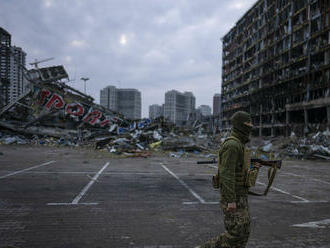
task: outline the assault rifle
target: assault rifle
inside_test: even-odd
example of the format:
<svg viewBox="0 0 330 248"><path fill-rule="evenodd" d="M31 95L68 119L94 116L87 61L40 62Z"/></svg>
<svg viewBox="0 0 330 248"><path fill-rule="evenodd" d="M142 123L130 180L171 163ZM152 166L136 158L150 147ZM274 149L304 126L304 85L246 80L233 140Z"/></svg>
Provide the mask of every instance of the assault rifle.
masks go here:
<svg viewBox="0 0 330 248"><path fill-rule="evenodd" d="M251 158L251 163L258 163L262 165L262 166L273 167L275 166L276 167L279 169L281 169L282 164L282 160L265 160L257 158ZM197 161L197 164L216 164L218 163L216 159L212 159L214 160L202 161Z"/></svg>
<svg viewBox="0 0 330 248"><path fill-rule="evenodd" d="M250 169L248 175L251 171L251 176L253 183L251 184L247 183L248 187L253 186L255 185L258 173L259 167L254 167L253 164L258 162L261 166L265 166L270 167L268 171L268 183L265 190L263 194L253 192L249 191L249 194L253 195L262 196L266 196L272 184L276 174L277 170L277 169L281 169L282 164L282 160L265 160L257 158L251 158L251 161L252 165ZM213 187L217 189L218 188L220 187L219 182L219 170L217 174L217 175L213 176L212 181ZM205 161L197 161L197 164L216 164L219 162L214 158L213 160ZM249 176L246 177L249 178Z"/></svg>

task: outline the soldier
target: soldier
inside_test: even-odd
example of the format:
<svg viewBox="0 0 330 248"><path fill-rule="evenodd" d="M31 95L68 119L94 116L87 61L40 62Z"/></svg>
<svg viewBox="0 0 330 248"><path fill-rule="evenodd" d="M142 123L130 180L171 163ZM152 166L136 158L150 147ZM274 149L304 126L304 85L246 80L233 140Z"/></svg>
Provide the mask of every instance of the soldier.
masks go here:
<svg viewBox="0 0 330 248"><path fill-rule="evenodd" d="M245 148L245 144L248 142L252 127L251 118L249 114L242 111L237 112L231 117L232 129L230 136L224 141L219 150L219 168L218 172L221 196L220 203L224 218L224 224L226 231L218 236L210 240L206 243L195 248L244 248L247 244L250 232L250 220L248 204L248 188L245 183L247 175L246 171L247 171L249 162L248 153Z"/></svg>

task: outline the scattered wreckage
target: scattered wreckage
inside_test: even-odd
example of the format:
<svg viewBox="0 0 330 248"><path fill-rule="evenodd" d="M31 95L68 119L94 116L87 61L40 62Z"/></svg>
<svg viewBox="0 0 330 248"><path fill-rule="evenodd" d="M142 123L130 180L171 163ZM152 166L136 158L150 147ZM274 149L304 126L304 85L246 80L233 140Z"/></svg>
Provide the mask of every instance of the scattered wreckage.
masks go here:
<svg viewBox="0 0 330 248"><path fill-rule="evenodd" d="M220 143L229 133L214 134L208 134L202 124L197 121L189 127L178 127L161 117L154 120L147 119L137 120L129 120L119 113L105 108L99 104L95 104L93 98L69 86L64 81L69 77L62 65L49 67L26 70L25 76L29 82L28 90L15 101L0 110L0 144L37 144L79 146L87 145L116 154L123 154L127 156L138 156L145 157L151 155L150 150L167 152L169 156L178 158L192 154L204 157L216 157L216 151ZM297 137L293 134L289 137L278 137L267 140L259 138L253 138L250 147L254 154L264 159L271 159L289 157L312 159L323 159L330 160L330 130L318 132L302 138ZM256 140L260 142L252 142Z"/></svg>

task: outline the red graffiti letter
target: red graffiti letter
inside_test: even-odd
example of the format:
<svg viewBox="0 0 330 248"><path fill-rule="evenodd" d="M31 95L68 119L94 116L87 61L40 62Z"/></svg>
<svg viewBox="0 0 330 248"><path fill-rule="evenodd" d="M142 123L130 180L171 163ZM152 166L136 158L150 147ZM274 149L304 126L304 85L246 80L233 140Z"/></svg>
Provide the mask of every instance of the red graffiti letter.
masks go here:
<svg viewBox="0 0 330 248"><path fill-rule="evenodd" d="M45 101L45 100L49 95L50 97L51 92L49 90L45 89L43 89L40 93L40 99L38 103L39 105L43 105Z"/></svg>
<svg viewBox="0 0 330 248"><path fill-rule="evenodd" d="M84 113L84 109L81 104L77 103L70 103L69 105L68 103L65 110L66 114L67 114L75 116L82 116Z"/></svg>
<svg viewBox="0 0 330 248"><path fill-rule="evenodd" d="M45 106L48 110L49 109L54 106L57 109L61 109L64 105L64 101L62 97L54 93L50 100L49 100Z"/></svg>
<svg viewBox="0 0 330 248"><path fill-rule="evenodd" d="M96 110L89 112L84 118L84 122L89 123L89 124L94 125L97 121L100 117L101 119L102 113L100 111Z"/></svg>
<svg viewBox="0 0 330 248"><path fill-rule="evenodd" d="M110 124L110 120L103 120L100 124L101 127L105 127L105 126Z"/></svg>

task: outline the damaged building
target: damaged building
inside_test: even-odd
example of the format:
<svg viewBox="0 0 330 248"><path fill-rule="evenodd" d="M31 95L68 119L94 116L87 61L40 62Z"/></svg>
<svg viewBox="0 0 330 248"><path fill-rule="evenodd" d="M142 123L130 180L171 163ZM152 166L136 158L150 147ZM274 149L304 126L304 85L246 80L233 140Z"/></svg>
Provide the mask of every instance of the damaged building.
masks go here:
<svg viewBox="0 0 330 248"><path fill-rule="evenodd" d="M315 128L324 129L330 126L330 0L260 0L255 3L222 39L223 50L222 55L223 60L222 71L222 108L221 112L223 129L229 129L231 115L239 109L251 113L254 126L253 135L258 136L268 136L289 135L292 131L299 135L303 135Z"/></svg>

